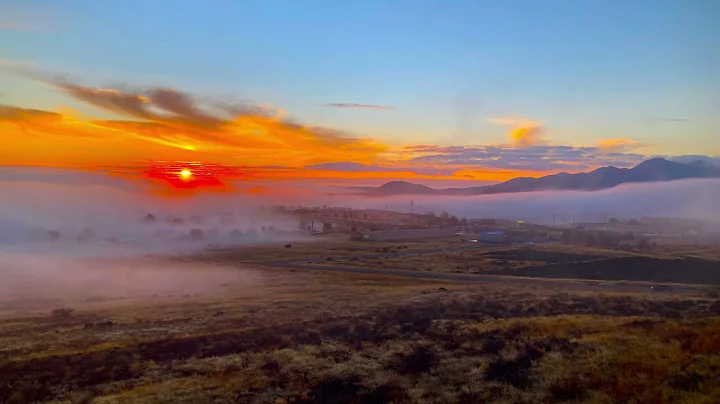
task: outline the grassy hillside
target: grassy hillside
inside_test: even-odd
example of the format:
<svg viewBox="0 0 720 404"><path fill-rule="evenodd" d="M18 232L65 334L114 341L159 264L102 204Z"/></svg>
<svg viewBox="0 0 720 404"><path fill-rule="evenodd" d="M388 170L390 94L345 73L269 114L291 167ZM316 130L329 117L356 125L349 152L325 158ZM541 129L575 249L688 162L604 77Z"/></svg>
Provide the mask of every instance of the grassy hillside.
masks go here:
<svg viewBox="0 0 720 404"><path fill-rule="evenodd" d="M142 309L135 307L106 311L80 310L65 318L46 316L7 320L0 324L0 342L4 344L0 364L0 403L22 403L47 400L66 402L129 403L134 402L187 403L202 402L233 403L347 402L448 403L493 401L518 403L561 402L714 403L720 394L720 380L715 377L720 366L720 302L707 300L678 300L644 297L558 294L550 291L465 286L448 284L409 284L389 278L365 277L319 277L304 294L289 281L245 302L222 300L204 302L192 301Z"/></svg>

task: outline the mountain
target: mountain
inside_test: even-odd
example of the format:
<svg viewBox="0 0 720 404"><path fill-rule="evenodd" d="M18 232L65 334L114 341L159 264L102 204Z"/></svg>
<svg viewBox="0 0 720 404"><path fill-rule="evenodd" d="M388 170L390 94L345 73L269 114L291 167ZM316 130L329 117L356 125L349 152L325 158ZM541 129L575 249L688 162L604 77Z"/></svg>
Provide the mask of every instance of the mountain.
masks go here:
<svg viewBox="0 0 720 404"><path fill-rule="evenodd" d="M593 191L611 188L624 183L659 182L695 178L709 178L720 177L720 167L701 160L694 161L688 164L671 161L661 158L655 158L643 162L632 168L603 167L587 173L568 174L564 172L538 178L520 177L494 185L478 187L435 189L423 185L402 181L392 181L377 187L355 187L356 192L370 196L419 195L431 195L454 196L511 193L547 190L570 190Z"/></svg>

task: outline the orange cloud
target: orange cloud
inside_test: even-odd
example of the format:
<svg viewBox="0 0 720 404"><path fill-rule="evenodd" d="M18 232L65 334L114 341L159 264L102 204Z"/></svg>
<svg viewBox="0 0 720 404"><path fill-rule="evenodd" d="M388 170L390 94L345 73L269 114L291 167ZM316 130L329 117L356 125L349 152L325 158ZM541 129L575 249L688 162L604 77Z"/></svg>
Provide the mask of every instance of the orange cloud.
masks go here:
<svg viewBox="0 0 720 404"><path fill-rule="evenodd" d="M284 165L300 167L309 164L342 160L372 163L390 147L372 139L350 137L341 132L298 124L285 120L276 112L247 103L210 102L200 104L192 95L165 88L154 88L138 91L123 91L115 89L97 89L59 81L47 81L69 95L90 105L127 117L127 120L84 120L65 114L11 107L0 108L0 127L12 146L4 163L65 166L76 164L106 164L110 162L126 165L139 160L169 160L212 161L225 164L258 165Z"/></svg>
<svg viewBox="0 0 720 404"><path fill-rule="evenodd" d="M542 137L542 131L541 124L537 122L520 118L490 118L489 121L495 124L509 127L510 129L508 133L509 140L514 147L527 147L546 143Z"/></svg>
<svg viewBox="0 0 720 404"><path fill-rule="evenodd" d="M248 188L251 180L271 182L299 179L355 180L428 179L501 181L520 176L540 176L560 166L565 170L577 155L597 154L600 147L575 148L547 146L541 136L542 130L540 123L523 119L490 119L493 123L508 126L511 145L492 145L480 146L392 145L375 139L355 137L332 129L303 125L286 119L284 112L252 103L202 99L174 89L157 87L136 89L118 88L93 88L64 80L52 79L29 68L11 64L11 70L54 87L76 100L117 115L119 119L91 119L67 110L54 112L0 105L0 130L5 144L0 150L0 164L108 169L114 174L161 184L171 190L196 191ZM630 142L611 139L600 142L607 148L630 147ZM183 179L178 173L184 169L191 169L195 175Z"/></svg>
<svg viewBox="0 0 720 404"><path fill-rule="evenodd" d="M651 146L648 144L642 143L632 139L624 138L614 138L610 139L598 139L596 147L605 153L625 153L634 150Z"/></svg>

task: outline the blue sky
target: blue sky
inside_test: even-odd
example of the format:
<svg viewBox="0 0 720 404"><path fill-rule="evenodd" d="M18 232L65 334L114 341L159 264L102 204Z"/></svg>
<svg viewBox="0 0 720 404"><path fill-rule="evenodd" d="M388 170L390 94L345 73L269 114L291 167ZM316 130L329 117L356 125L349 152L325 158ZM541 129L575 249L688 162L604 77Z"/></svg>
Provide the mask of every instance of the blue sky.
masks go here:
<svg viewBox="0 0 720 404"><path fill-rule="evenodd" d="M88 85L164 85L202 95L229 96L273 104L304 123L347 130L356 134L404 143L453 145L505 143L507 128L490 123L487 118L520 117L542 123L547 137L555 144L590 145L602 138L629 138L651 146L648 153L720 155L720 2L713 0L671 0L425 1L271 1L249 0L178 1L0 0L0 47L0 59L34 63L38 68L69 76ZM96 111L41 85L0 73L0 103L49 109L64 105L89 113ZM351 103L396 106L396 110L344 109L318 106L327 103Z"/></svg>

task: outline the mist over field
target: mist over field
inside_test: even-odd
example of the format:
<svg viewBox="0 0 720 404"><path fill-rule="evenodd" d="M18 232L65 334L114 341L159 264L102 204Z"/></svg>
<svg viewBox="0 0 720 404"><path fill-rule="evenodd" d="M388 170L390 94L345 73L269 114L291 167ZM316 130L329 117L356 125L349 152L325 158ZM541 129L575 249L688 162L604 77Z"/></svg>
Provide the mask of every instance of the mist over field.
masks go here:
<svg viewBox="0 0 720 404"><path fill-rule="evenodd" d="M716 201L720 200L720 179L694 179L651 183L628 183L607 190L589 192L579 191L548 191L457 197L407 196L367 200L367 206L384 210L386 204L391 210L408 211L412 200L414 212L423 213L431 211L437 214L443 211L459 216L471 218L493 218L531 221L541 224L551 224L555 213L557 225L571 223L574 215L576 222L587 221L601 221L611 217L628 219L646 216L675 217L710 220L717 220L720 216L720 206Z"/></svg>
<svg viewBox="0 0 720 404"><path fill-rule="evenodd" d="M720 180L687 180L659 183L627 184L603 191L589 192L552 191L465 197L444 197L410 196L372 199L331 196L308 184L306 195L280 198L239 192L171 198L154 196L141 186L123 179L96 174L42 171L8 173L4 170L0 185L0 301L43 299L88 299L94 296L127 297L213 293L228 284L252 286L261 282L261 276L251 270L210 265L171 267L159 260L146 258L147 254L175 255L195 252L214 244L282 243L302 238L298 231L299 218L274 214L259 208L264 204L340 206L408 211L411 200L417 213L446 211L454 215L472 218L501 218L551 224L555 213L558 224L586 221L600 221L610 217L635 218L648 215L705 219L720 217ZM241 241L230 237L232 230L242 232ZM191 237L192 229L202 230L203 236ZM149 212L156 220L143 220ZM263 232L262 227L273 228L274 232Z"/></svg>
<svg viewBox="0 0 720 404"><path fill-rule="evenodd" d="M305 194L295 193L291 197L240 192L205 194L174 198L155 196L136 184L120 178L87 173L54 175L32 175L9 177L6 170L0 178L0 250L39 253L54 253L61 249L65 255L104 256L112 252L124 255L134 253L180 253L207 247L208 243L230 243L229 233L234 230L242 232L244 242L271 242L284 240L299 228L299 218L274 214L260 208L265 205L343 206L362 209L387 209L408 212L412 200L415 213L444 212L470 218L501 218L549 224L555 219L558 224L587 221L601 221L611 217L624 218L639 218L643 216L681 217L712 220L720 216L720 179L710 179L626 184L610 189L592 192L570 191L551 191L457 197L405 196L382 198L361 198L326 194L321 187L305 186ZM192 229L202 230L206 237L188 237ZM48 231L57 231L55 242L47 243ZM261 232L263 227L278 230L276 234ZM149 212L156 220L142 221Z"/></svg>
<svg viewBox="0 0 720 404"><path fill-rule="evenodd" d="M262 283L262 276L255 271L242 268L232 268L209 264L200 265L174 264L148 258L91 260L72 256L64 256L61 251L55 250L52 255L46 254L40 255L5 251L1 254L0 311L9 308L23 309L46 304L56 305L61 303L98 302L113 299L124 299L192 296L220 293L224 288L253 287Z"/></svg>
<svg viewBox="0 0 720 404"><path fill-rule="evenodd" d="M285 242L289 236L283 233L297 230L297 222L287 218L258 211L260 200L246 197L213 199L206 196L186 198L162 198L151 194L139 184L119 178L89 173L75 173L67 170L21 169L5 170L0 173L0 310L48 310L61 304L71 304L78 308L78 302L100 302L110 299L163 298L222 293L226 288L253 288L263 283L259 272L239 266L231 267L199 262L189 263L168 262L156 256L191 254L213 245L234 243L253 244L267 242ZM201 236L192 234L199 229ZM261 231L264 227L275 231ZM147 219L149 213L155 220Z"/></svg>
<svg viewBox="0 0 720 404"><path fill-rule="evenodd" d="M261 232L263 227L284 231L297 230L297 221L266 212L259 212L259 207L268 201L248 194L206 194L188 197L171 198L154 195L138 182L100 174L75 173L64 170L16 169L4 170L0 178L0 248L32 253L53 253L61 249L65 255L102 256L112 253L123 255L134 253L181 253L206 247L208 243L227 243L230 232L234 230L242 232L244 242L263 241L282 237ZM192 230L201 230L205 237L191 237Z"/></svg>

